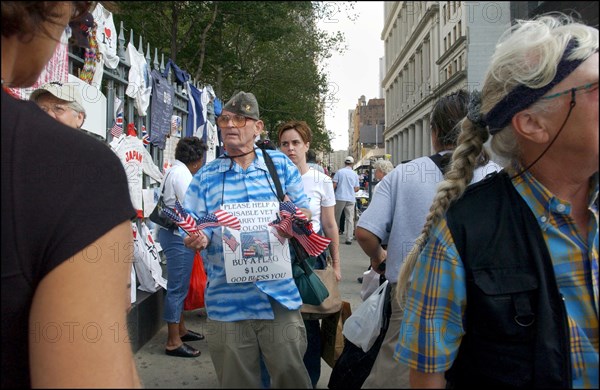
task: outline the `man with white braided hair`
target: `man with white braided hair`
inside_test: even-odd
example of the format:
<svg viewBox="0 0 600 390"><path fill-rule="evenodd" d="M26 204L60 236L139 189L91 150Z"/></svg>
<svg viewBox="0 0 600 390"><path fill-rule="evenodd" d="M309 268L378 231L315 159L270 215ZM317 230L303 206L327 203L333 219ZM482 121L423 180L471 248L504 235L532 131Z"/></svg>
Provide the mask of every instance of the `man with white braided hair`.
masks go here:
<svg viewBox="0 0 600 390"><path fill-rule="evenodd" d="M456 147L462 118L466 115L470 94L465 90L461 89L438 98L430 113L431 133L431 140L435 154L418 158L399 165L384 177L378 184L368 207L361 216L357 224L356 234L358 243L370 259L370 266L376 272L385 276L389 283L386 293L394 295L397 288L396 282L405 257L419 235L439 184L448 168L451 154ZM393 356L401 327L403 311L396 301L392 301L389 313L389 324L379 351L368 376L362 384L362 388L389 388L408 387L408 367L394 360ZM502 168L488 159L485 150L479 159L479 165L473 175L473 183L482 179L488 174Z"/></svg>
<svg viewBox="0 0 600 390"><path fill-rule="evenodd" d="M221 388L261 388L261 354L270 375L272 388L312 388L309 376L303 362L303 357L307 347L306 332L300 312L302 301L293 278L239 283L228 283L226 276L222 234L220 229L203 229L199 235L183 239L187 246L201 250L208 277L205 299L208 319L206 335L212 360ZM183 206L187 211L200 217L221 208L222 204L264 201L278 201L275 183L265 163L263 154L268 152L277 172L286 201L291 201L310 218L308 199L304 192L302 180L297 168L287 156L276 150L264 150L255 147L254 140L263 131L264 123L260 120L258 102L252 93L238 92L224 105L221 115L217 118L226 152L218 158L206 164L194 177L188 189Z"/></svg>
<svg viewBox="0 0 600 390"><path fill-rule="evenodd" d="M452 160L452 167L439 187L423 230L401 270L398 282L400 298L407 298L395 358L410 367L411 387L448 387L598 388L599 329L598 325L598 192L599 147L598 126L598 30L559 14L541 16L533 20L518 20L502 37L496 48L480 95L471 101ZM492 150L511 162L503 171L467 188L478 156L490 134Z"/></svg>

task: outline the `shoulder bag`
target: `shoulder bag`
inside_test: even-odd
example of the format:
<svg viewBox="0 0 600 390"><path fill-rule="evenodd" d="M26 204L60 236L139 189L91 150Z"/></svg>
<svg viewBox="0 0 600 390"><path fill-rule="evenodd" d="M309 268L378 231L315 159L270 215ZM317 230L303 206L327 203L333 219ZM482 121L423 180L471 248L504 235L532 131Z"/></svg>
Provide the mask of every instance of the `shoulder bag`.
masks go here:
<svg viewBox="0 0 600 390"><path fill-rule="evenodd" d="M150 221L151 221L167 229L173 229L177 227L177 224L174 222L161 211L167 207L164 202L163 197L168 174L166 175L163 181L163 186L161 194L155 207L149 217Z"/></svg>
<svg viewBox="0 0 600 390"><path fill-rule="evenodd" d="M307 320L320 319L324 318L339 312L342 306L342 301L337 279L332 264L332 260L328 249L318 256L326 258L325 262L326 266L324 269L313 269L313 273L317 275L324 284L329 292L329 296L319 305L303 304L301 311L303 318Z"/></svg>

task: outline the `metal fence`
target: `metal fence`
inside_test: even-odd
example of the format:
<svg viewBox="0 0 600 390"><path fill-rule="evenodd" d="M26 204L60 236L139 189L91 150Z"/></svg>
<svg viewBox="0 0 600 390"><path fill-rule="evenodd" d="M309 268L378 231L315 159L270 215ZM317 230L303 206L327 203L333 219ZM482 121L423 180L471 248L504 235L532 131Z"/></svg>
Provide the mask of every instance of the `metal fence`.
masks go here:
<svg viewBox="0 0 600 390"><path fill-rule="evenodd" d="M107 127L106 132L106 142L110 143L113 137L110 131L114 122L114 109L115 95L123 102L123 131L127 133L127 125L132 122L137 130L138 138L142 138L142 128L146 128L149 136L152 130L150 126L152 113L149 106L146 116L140 116L134 106L134 99L125 94L128 84L128 77L131 66L128 62L125 53L126 44L125 35L125 30L121 21L118 37L117 54L120 59L118 67L112 70L104 65L102 83L98 87L107 99L106 120ZM173 89L175 98L172 115L179 115L182 120L181 124L183 129L186 128L188 117L188 99L187 94L183 86L176 82L172 68L166 76ZM165 70L165 60L164 53L160 53L160 63L158 49L154 48L152 58L151 55L152 51L149 41L146 45L145 58L150 70L154 69L163 74ZM70 48L68 69L70 74L78 76L84 65L84 59L85 49L74 49ZM154 164L158 166L162 172L163 150L149 143L148 149L153 159ZM138 44L137 49L140 54L144 55L143 36L138 36ZM129 43L134 44L134 30L129 29ZM149 178L144 174L144 188L149 185ZM200 82L191 79L192 84L200 89Z"/></svg>

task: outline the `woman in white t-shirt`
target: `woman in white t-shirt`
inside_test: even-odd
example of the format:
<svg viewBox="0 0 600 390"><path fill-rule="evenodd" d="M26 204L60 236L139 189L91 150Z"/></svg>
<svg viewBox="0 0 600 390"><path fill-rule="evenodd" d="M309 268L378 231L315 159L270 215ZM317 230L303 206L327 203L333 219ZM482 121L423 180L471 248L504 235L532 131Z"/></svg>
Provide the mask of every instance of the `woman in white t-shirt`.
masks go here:
<svg viewBox="0 0 600 390"><path fill-rule="evenodd" d="M341 281L341 272L339 258L339 242L338 227L335 218L335 195L332 181L330 177L308 165L306 155L312 139L312 132L305 121L290 121L280 126L278 132L280 150L289 157L298 168L302 177L305 193L309 197L310 210L312 214L312 222L314 231L324 235L331 239L329 248L337 281ZM320 374L321 345L319 320L305 320L308 344L304 359L305 365L310 375L313 386L318 382ZM316 263L315 268L320 269L325 268L326 264Z"/></svg>

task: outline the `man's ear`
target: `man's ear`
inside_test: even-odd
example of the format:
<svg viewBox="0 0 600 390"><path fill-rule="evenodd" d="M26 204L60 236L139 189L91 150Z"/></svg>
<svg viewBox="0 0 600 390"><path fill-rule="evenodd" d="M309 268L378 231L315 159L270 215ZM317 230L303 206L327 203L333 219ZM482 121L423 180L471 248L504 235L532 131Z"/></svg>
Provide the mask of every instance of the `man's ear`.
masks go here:
<svg viewBox="0 0 600 390"><path fill-rule="evenodd" d="M260 135L263 132L264 128L264 122L261 120L257 120L255 123L255 137Z"/></svg>
<svg viewBox="0 0 600 390"><path fill-rule="evenodd" d="M83 124L85 121L85 114L81 112L78 112L77 114L78 124L78 128L82 128Z"/></svg>
<svg viewBox="0 0 600 390"><path fill-rule="evenodd" d="M511 123L516 133L521 137L531 142L543 144L549 142L550 138L545 122L540 120L541 118L535 113L527 109L517 113L512 119Z"/></svg>

